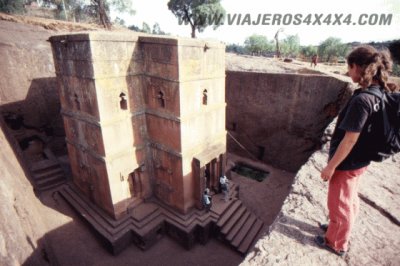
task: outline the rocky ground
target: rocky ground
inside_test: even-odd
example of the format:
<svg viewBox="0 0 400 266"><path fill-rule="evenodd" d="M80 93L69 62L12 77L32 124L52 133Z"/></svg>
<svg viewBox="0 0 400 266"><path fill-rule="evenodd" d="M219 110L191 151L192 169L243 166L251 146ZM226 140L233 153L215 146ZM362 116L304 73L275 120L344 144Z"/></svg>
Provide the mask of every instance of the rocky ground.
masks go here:
<svg viewBox="0 0 400 266"><path fill-rule="evenodd" d="M270 58L254 56L244 55L238 55L230 53L226 53L226 67L228 70L237 71L267 72L282 73L290 73L313 74L319 74L324 73L328 74L345 75L347 71L347 66L344 64L326 65L328 64L319 64L315 67L311 67L309 62L306 62L293 59L289 62L284 62L283 58L279 60L275 58Z"/></svg>
<svg viewBox="0 0 400 266"><path fill-rule="evenodd" d="M0 21L7 21L16 23L23 24L18 26L24 26L29 25L37 27L35 28L40 28L57 32L80 31L102 30L102 27L96 24L74 23L65 21L48 19L36 17L31 17L20 15L11 15L3 13L0 13ZM126 29L114 26L112 30L126 30Z"/></svg>
<svg viewBox="0 0 400 266"><path fill-rule="evenodd" d="M316 67L311 67L310 62L302 61L294 59L290 59L290 62L285 62L283 58L279 59L245 55L239 55L231 53L226 53L226 69L230 71L259 72L286 73L306 74L315 75L328 75L333 76L336 78L350 82L350 79L347 75L347 64L343 63L332 64L324 63L318 63ZM394 83L400 91L400 77L391 77L388 82Z"/></svg>
<svg viewBox="0 0 400 266"><path fill-rule="evenodd" d="M400 247L400 194L399 190L400 184L400 154L382 163L372 163L362 178L359 194L361 201L360 214L356 222L350 242L349 253L343 259L317 246L313 240L314 236L322 233L318 226L319 221L326 222L328 216L326 205L327 183L321 181L319 174L327 159L327 150L321 150L313 154L308 161L300 170L295 178L291 192L284 202L282 209L271 229L271 233L260 239L253 250L240 265L400 265L400 256L398 251Z"/></svg>

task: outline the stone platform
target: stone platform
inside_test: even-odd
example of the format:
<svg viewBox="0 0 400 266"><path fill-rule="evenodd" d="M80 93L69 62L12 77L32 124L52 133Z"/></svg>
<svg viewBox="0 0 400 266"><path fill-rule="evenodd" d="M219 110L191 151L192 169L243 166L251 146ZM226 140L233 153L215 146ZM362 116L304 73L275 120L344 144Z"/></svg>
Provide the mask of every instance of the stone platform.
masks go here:
<svg viewBox="0 0 400 266"><path fill-rule="evenodd" d="M81 195L75 186L71 183L65 184L57 191L93 230L107 250L114 255L118 254L132 243L144 250L148 249L164 236L167 235L177 241L187 249L193 247L196 243L205 244L212 236L217 238L242 254L246 254L252 247L263 227L264 223L248 210L242 203L238 197L238 186L230 182L230 201L224 202L222 194L213 194L213 205L210 211L193 209L185 215L178 212L154 198L144 202L132 209L128 209L127 213L117 221L113 219Z"/></svg>

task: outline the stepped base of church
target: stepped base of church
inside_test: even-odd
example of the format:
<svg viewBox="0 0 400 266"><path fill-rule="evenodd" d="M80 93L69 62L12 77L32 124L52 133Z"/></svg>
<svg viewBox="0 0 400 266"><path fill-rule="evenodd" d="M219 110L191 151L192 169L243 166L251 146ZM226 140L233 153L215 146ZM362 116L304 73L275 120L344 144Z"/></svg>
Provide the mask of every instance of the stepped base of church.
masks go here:
<svg viewBox="0 0 400 266"><path fill-rule="evenodd" d="M225 202L222 194L214 194L212 200L213 204L210 211L194 209L185 215L174 210L156 199L150 199L127 211L126 215L118 220L111 219L107 214L81 195L76 187L71 182L59 187L58 192L90 227L109 252L116 255L133 243L140 248L144 250L148 249L160 239L166 235L172 238L188 249L192 247L197 243L206 244L210 238L217 238L241 253L246 254L253 246L264 226L263 222L259 219L244 206L238 197L240 188L230 181L229 201Z"/></svg>

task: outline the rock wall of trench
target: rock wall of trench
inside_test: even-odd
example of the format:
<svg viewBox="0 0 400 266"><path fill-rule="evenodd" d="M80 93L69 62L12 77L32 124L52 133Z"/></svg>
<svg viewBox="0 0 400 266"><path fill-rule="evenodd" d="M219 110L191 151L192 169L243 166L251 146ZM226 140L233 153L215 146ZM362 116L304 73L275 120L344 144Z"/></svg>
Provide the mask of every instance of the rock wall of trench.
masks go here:
<svg viewBox="0 0 400 266"><path fill-rule="evenodd" d="M47 42L48 38L56 33L37 26L21 24L2 20L0 20L0 70L0 114L4 119L7 124L15 130L21 130L17 138L19 142L26 142L30 139L37 138L44 142L47 147L51 148L56 155L61 155L66 153L65 141L64 142L65 133L62 119L60 113L60 105L59 96L50 43Z"/></svg>
<svg viewBox="0 0 400 266"><path fill-rule="evenodd" d="M38 210L42 208L42 204L35 195L32 186L28 180L26 169L23 168L20 160L21 155L13 149L9 140L6 136L3 130L5 126L3 121L0 117L0 145L1 149L0 158L0 216L2 220L0 223L0 265L22 265L24 262L27 265L48 265L49 260L47 252L48 248L43 237L46 233L46 226Z"/></svg>
<svg viewBox="0 0 400 266"><path fill-rule="evenodd" d="M53 123L57 116L55 116L59 111L59 99L56 78L50 44L47 40L54 32L49 31L30 25L25 25L22 27L17 23L5 21L0 21L0 59L0 92L0 104L2 113L7 112L18 112L24 116L25 123L35 126L39 126Z"/></svg>
<svg viewBox="0 0 400 266"><path fill-rule="evenodd" d="M0 265L49 265L51 254L49 245L46 245L45 235L49 231L46 224L46 220L41 217L42 204L34 192L28 177L29 172L23 159L18 142L22 140L19 136L9 137L9 127L14 126L18 128L22 138L36 135L52 148L62 151L62 141L65 135L62 120L59 112L60 108L58 90L50 44L46 39L57 33L37 26L23 24L0 20L0 145L1 149L0 158L0 216L2 220L0 224Z"/></svg>
<svg viewBox="0 0 400 266"><path fill-rule="evenodd" d="M323 142L322 137L325 129L336 115L351 93L352 85L344 80L325 75L307 74L263 73L231 71L226 72L226 96L227 108L226 127L229 132L227 141L228 151L237 154L262 161L288 171L295 172L304 164L312 153L320 148Z"/></svg>

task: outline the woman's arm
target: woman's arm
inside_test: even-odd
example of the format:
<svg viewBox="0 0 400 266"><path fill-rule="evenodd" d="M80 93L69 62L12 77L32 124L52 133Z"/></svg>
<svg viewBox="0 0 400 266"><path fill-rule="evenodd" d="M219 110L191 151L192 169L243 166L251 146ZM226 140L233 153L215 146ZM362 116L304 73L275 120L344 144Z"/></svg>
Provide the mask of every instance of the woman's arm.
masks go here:
<svg viewBox="0 0 400 266"><path fill-rule="evenodd" d="M321 177L324 181L328 181L332 176L336 168L348 155L359 138L360 132L354 132L346 131L344 138L343 138L338 147L334 155L330 161L329 161L327 166L321 171Z"/></svg>

